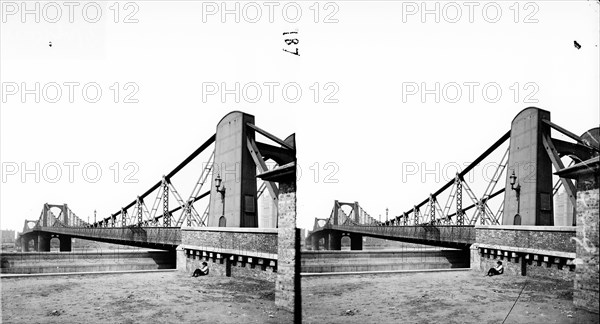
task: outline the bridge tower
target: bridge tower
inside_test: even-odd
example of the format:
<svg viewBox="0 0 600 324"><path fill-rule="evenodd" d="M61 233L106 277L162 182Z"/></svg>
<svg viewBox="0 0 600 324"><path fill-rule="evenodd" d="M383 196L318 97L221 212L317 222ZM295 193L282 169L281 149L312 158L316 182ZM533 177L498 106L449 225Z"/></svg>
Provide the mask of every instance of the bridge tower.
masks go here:
<svg viewBox="0 0 600 324"><path fill-rule="evenodd" d="M334 201L333 216L333 225L338 225L339 221L339 216L338 211L339 213L339 208L340 208L338 200L336 200Z"/></svg>
<svg viewBox="0 0 600 324"><path fill-rule="evenodd" d="M550 133L550 128L542 119L550 120L550 112L538 108L530 107L521 111L513 120L511 126L509 156L507 170L503 225L545 225L554 226L552 195L552 163L543 145L543 136ZM516 179L515 184L511 186L510 176L514 172Z"/></svg>
<svg viewBox="0 0 600 324"><path fill-rule="evenodd" d="M253 161L251 154L247 148L247 139L254 139L254 131L245 126L249 123L254 124L254 116L237 111L228 114L218 123L216 131L214 165L212 177L208 223L209 227L225 226L230 227L258 227L256 200L257 191L256 180L256 166ZM215 181L218 177L222 180L219 189L215 186Z"/></svg>
<svg viewBox="0 0 600 324"><path fill-rule="evenodd" d="M45 203L42 210L42 222L41 226L45 226L43 227L49 226L48 223L48 213L50 209L50 208L47 203Z"/></svg>
<svg viewBox="0 0 600 324"><path fill-rule="evenodd" d="M599 134L598 128L593 128L579 136L555 124L550 121L550 112L534 107L529 107L520 112L514 119L511 126L507 179L506 177L503 225L554 225L553 208L553 198L552 167L558 172L566 168L560 158L567 155L576 161L585 161L599 154L598 142ZM572 204L576 205L577 190L571 180L561 176L560 180ZM572 143L550 137L551 128L578 142ZM575 225L576 221L572 216L568 223Z"/></svg>

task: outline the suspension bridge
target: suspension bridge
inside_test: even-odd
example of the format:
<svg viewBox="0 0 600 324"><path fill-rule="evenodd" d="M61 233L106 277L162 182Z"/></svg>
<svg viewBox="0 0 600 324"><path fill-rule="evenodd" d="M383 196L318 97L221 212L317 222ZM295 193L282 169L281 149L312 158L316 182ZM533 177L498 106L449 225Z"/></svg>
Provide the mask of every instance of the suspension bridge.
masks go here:
<svg viewBox="0 0 600 324"><path fill-rule="evenodd" d="M599 127L578 135L550 120L550 112L534 107L523 109L513 120L510 129L452 179L421 200L407 206L406 212L381 220L370 216L358 202L335 201L328 218L316 218L313 229L306 239L306 246L314 249L340 250L342 237L350 237L352 250L361 250L364 236L436 246L469 250L471 269L479 270L489 267L498 258L507 261L506 271L525 275L529 271L550 276L575 276L574 304L584 305L595 298L585 297L598 292L597 271L598 249L598 191L600 163ZM177 166L144 192L110 215L88 222L79 217L65 204L44 204L38 219L26 220L19 238L21 250L49 251L51 238L58 237L61 251L71 251L74 238L177 251L177 268L188 272L199 267L200 262L212 260L212 268L226 275L260 270L265 278L276 282L276 303L300 316L300 276L299 231L296 226L296 147L294 134L281 139L257 126L253 115L232 111L217 124L217 131ZM193 169L195 174L200 174L193 188L186 194L176 188L174 177L204 152L207 156L205 167ZM493 154L500 157L493 175L485 183L473 184L466 180L473 169ZM576 213L569 216L562 226L555 224L553 197L562 186ZM266 217L273 228L264 228L258 215L257 200L264 195L273 202L275 212ZM265 143L255 140L258 134L272 143ZM274 161L275 167L267 168L266 160ZM571 158L571 164L565 165L563 157ZM564 139L553 137L552 132L560 134ZM505 151L496 152L508 142Z"/></svg>
<svg viewBox="0 0 600 324"><path fill-rule="evenodd" d="M211 273L257 277L277 283L275 290L275 304L294 313L295 322L301 323L300 278L299 231L296 227L296 152L295 133L281 139L256 125L254 116L237 110L224 116L216 125L216 133L207 139L185 159L148 189L112 214L87 222L73 212L67 204L44 204L38 219L25 221L23 230L18 239L23 253L32 250L39 252L50 251L52 238L59 238L61 252L71 251L73 238L164 250L175 252L177 270L189 273L200 267L201 262L212 262ZM182 172L187 172L183 178L188 180L190 172L200 176L187 194L176 188L174 177ZM269 212L258 213L257 203L259 198L272 205ZM196 158L203 162L202 167L193 167ZM268 141L262 143L257 137Z"/></svg>
<svg viewBox="0 0 600 324"><path fill-rule="evenodd" d="M335 202L328 218L315 218L313 229L306 240L306 245L315 250L322 248L330 250L341 250L341 238L350 236L352 250L361 250L364 236L444 247L465 249L477 242L476 225L485 226L489 225L540 226L554 226L553 196L563 187L572 206L576 206L577 191L574 182L560 173L576 165L586 165L591 168L598 163L599 149L599 128L593 128L579 136L551 121L549 111L531 107L523 110L512 121L511 128L452 179L401 214L382 221L370 216L357 202ZM469 174L493 153L501 157L492 176L477 187L485 188L479 196L469 183ZM571 141L566 141L551 136L551 131L558 132ZM576 226L576 218L571 214L566 224ZM562 157L569 157L572 161L570 165L565 166ZM508 146L501 154L497 152L508 140ZM553 168L556 174L561 174L553 184ZM492 208L494 201L497 208Z"/></svg>
<svg viewBox="0 0 600 324"><path fill-rule="evenodd" d="M72 251L72 238L77 238L147 248L173 250L182 243L181 228L218 227L253 228L258 227L257 201L265 192L276 208L278 201L279 190L276 180L263 180L257 179L274 173L285 174L295 167L295 136L291 135L283 140L255 125L253 116L239 112L233 112L222 118L217 127L217 133L211 136L179 164L144 192L115 212L105 217L88 222L79 217L65 204L44 204L38 219L25 221L23 229L18 238L22 251L34 250L39 252L50 251L50 240L55 237L60 240L60 251ZM207 155L193 188L185 195L176 188L173 178L203 153ZM266 215L277 228L277 213ZM256 140L256 133L271 142L265 143ZM275 164L269 169L266 162L272 160Z"/></svg>

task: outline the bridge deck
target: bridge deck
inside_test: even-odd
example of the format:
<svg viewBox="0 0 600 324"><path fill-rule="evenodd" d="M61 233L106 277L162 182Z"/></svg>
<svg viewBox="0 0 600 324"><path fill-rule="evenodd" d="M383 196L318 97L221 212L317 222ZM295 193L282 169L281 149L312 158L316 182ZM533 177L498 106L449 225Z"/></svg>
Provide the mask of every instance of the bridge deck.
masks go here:
<svg viewBox="0 0 600 324"><path fill-rule="evenodd" d="M127 227L95 228L61 227L38 227L29 232L26 232L21 235L35 235L35 233L61 234L83 239L140 247L172 250L181 244L181 229L178 227L147 227L129 226Z"/></svg>
<svg viewBox="0 0 600 324"><path fill-rule="evenodd" d="M378 238L390 240L431 245L435 246L455 248L466 248L475 242L475 228L471 225L465 225L461 226L455 225L443 225L395 226L339 225L332 225L328 224L310 235L314 235L320 232L335 231L347 233L351 233Z"/></svg>

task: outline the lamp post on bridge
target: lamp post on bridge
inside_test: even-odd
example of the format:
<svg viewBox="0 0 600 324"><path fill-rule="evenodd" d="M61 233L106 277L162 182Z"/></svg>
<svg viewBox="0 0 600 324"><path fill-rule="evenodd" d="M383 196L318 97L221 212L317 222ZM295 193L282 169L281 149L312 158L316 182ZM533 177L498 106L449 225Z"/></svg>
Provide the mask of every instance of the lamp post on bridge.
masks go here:
<svg viewBox="0 0 600 324"><path fill-rule="evenodd" d="M215 179L215 185L217 193L221 193L222 204L223 206L222 211L222 215L219 220L219 227L226 227L226 219L224 215L225 211L225 199L226 187L225 189L224 185L222 189L220 189L222 183L222 179L218 173Z"/></svg>
<svg viewBox="0 0 600 324"><path fill-rule="evenodd" d="M511 187L511 189L515 191L516 195L517 205L517 212L514 219L515 219L514 224L515 225L520 225L521 223L520 210L520 193L521 187L519 183L517 181L517 177L515 174L514 168L509 178Z"/></svg>

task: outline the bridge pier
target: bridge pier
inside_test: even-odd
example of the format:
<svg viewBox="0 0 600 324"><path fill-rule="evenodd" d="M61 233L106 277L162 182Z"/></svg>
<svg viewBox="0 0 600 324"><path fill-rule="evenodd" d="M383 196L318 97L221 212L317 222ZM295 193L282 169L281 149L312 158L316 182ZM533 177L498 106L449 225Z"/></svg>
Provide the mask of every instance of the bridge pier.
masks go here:
<svg viewBox="0 0 600 324"><path fill-rule="evenodd" d="M329 250L341 250L341 241L342 237L341 233L333 232L329 234Z"/></svg>
<svg viewBox="0 0 600 324"><path fill-rule="evenodd" d="M38 242L38 238L36 235L33 239L33 247L34 251L37 251L35 252L39 251Z"/></svg>
<svg viewBox="0 0 600 324"><path fill-rule="evenodd" d="M362 250L363 248L363 236L359 234L350 234L351 244L351 250Z"/></svg>
<svg viewBox="0 0 600 324"><path fill-rule="evenodd" d="M59 237L60 243L60 252L71 252L72 250L72 236L62 235Z"/></svg>
<svg viewBox="0 0 600 324"><path fill-rule="evenodd" d="M312 250L317 251L319 250L319 242L320 238L319 235L312 235L311 240Z"/></svg>
<svg viewBox="0 0 600 324"><path fill-rule="evenodd" d="M49 252L50 250L50 246L51 236L49 235L42 234L38 234L36 247L37 245L37 252Z"/></svg>
<svg viewBox="0 0 600 324"><path fill-rule="evenodd" d="M330 236L331 235L327 234L323 236L324 242L323 246L325 250L329 250L330 248Z"/></svg>
<svg viewBox="0 0 600 324"><path fill-rule="evenodd" d="M29 244L30 238L25 236L23 236L20 238L21 242L21 252L29 252Z"/></svg>

